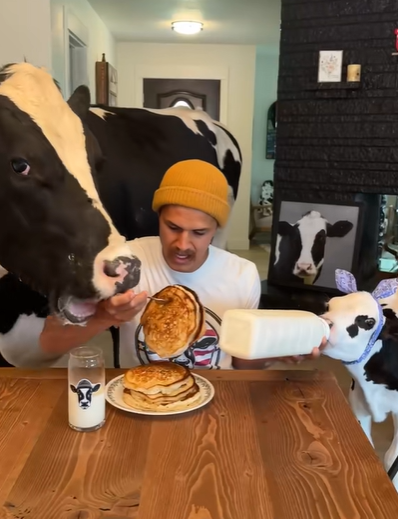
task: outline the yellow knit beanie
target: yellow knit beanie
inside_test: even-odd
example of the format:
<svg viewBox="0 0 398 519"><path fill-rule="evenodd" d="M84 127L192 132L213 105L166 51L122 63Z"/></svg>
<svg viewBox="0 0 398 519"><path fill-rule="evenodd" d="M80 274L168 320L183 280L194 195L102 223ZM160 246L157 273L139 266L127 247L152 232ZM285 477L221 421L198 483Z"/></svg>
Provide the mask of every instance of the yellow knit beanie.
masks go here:
<svg viewBox="0 0 398 519"><path fill-rule="evenodd" d="M228 202L228 184L226 178L220 170L211 164L201 160L193 159L183 161L176 163L167 170L163 178L159 188L154 195L152 206L153 210L158 212L161 207L170 204L183 206L201 211L212 216L218 223L220 227L224 227L228 220L230 209Z"/></svg>

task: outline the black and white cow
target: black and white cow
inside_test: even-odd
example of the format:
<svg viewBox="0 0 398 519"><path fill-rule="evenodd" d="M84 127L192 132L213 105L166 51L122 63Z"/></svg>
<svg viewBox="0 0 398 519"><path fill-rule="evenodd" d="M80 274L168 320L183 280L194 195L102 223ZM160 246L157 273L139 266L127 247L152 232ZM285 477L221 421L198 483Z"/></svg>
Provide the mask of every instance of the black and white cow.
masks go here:
<svg viewBox="0 0 398 519"><path fill-rule="evenodd" d="M369 441L373 444L371 432L372 422L383 422L391 412L394 425L394 438L384 458L384 465L388 472L398 455L398 321L397 314L398 306L398 279L385 280L379 283L373 294L357 290L356 283L352 275L339 269L336 273L336 283L339 290L347 295L332 298L328 303L328 310L321 316L329 322L331 327L329 340L323 354L343 362L354 379L349 395L349 402ZM398 475L393 481L398 490Z"/></svg>
<svg viewBox="0 0 398 519"><path fill-rule="evenodd" d="M140 275L140 261L132 255L124 237L118 232L100 200L93 181L92 172L98 152L94 140L86 136L81 118L85 112L76 99L71 99L68 105L63 99L61 93L48 73L27 63L5 67L0 74L0 264L49 298L50 308L72 322L80 322L95 311L95 304L100 300L137 285Z"/></svg>
<svg viewBox="0 0 398 519"><path fill-rule="evenodd" d="M274 276L287 282L292 282L308 284L314 284L321 274L324 261L325 247L327 238L341 238L347 235L353 228L353 224L345 219L331 224L317 211L308 211L294 225L284 221L277 222L277 240L275 250L275 258L273 268Z"/></svg>
<svg viewBox="0 0 398 519"><path fill-rule="evenodd" d="M158 234L158 219L152 208L152 198L166 170L174 163L186 159L199 158L215 165L224 173L230 188L230 206L234 204L238 191L242 159L240 150L236 141L226 128L212 120L206 112L182 107L157 110L149 109L102 107L92 107L84 119L89 129L95 136L102 154L102 161L97 164L97 180L101 201L111 216L116 228L129 240L139 237ZM228 227L218 230L212 245L226 249ZM82 97L88 96L88 90L80 89ZM89 104L89 96L84 103Z"/></svg>
<svg viewBox="0 0 398 519"><path fill-rule="evenodd" d="M77 394L78 398L79 407L83 409L87 409L91 406L93 393L99 391L101 384L98 383L93 385L88 379L83 379L78 382L77 387L70 383L70 388L72 392Z"/></svg>
<svg viewBox="0 0 398 519"><path fill-rule="evenodd" d="M125 239L158 234L158 220L151 207L152 198L166 170L177 161L195 158L212 163L223 172L230 186L231 207L237 197L242 159L240 149L234 137L220 124L213 121L205 112L181 108L161 110L91 107L89 89L80 86L66 103L57 85L48 73L27 63L8 65L0 70L0 263L5 270L0 271L0 352L12 365L31 366L38 347L38 338L45 318L51 313L57 314L67 322L82 324L95 312L97 302L136 285L140 274L140 260L132 256ZM214 245L225 248L227 230L223 230L214 238Z"/></svg>

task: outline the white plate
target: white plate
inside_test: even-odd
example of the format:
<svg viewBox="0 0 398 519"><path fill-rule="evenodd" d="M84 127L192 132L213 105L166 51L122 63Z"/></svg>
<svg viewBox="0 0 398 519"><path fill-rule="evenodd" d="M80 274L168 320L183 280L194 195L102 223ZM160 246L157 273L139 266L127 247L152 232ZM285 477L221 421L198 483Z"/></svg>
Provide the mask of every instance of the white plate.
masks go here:
<svg viewBox="0 0 398 519"><path fill-rule="evenodd" d="M160 416L165 416L186 413L201 408L210 402L214 396L215 391L213 385L208 380L201 376L193 373L196 382L199 388L201 395L200 399L193 403L192 406L182 410L175 410L156 412L158 411L148 411L128 406L124 402L122 397L123 393L123 387L122 380L124 375L121 375L108 382L105 389L105 397L108 402L115 407L122 410L133 413L145 415Z"/></svg>

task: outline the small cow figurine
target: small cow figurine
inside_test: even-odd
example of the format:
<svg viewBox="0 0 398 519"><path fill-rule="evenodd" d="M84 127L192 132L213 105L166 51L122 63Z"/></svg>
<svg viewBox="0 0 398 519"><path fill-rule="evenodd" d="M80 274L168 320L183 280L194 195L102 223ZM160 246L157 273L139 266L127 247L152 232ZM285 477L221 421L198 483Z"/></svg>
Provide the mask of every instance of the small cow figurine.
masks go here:
<svg viewBox="0 0 398 519"><path fill-rule="evenodd" d="M101 384L100 383L93 385L88 379L83 379L75 386L71 384L70 387L73 393L77 393L78 397L79 406L83 409L87 409L91 406L92 398L92 394L96 392L100 389Z"/></svg>
<svg viewBox="0 0 398 519"><path fill-rule="evenodd" d="M388 414L392 413L394 425L394 438L384 458L384 466L388 472L398 455L398 317L393 309L398 286L398 279L388 279L381 281L372 293L358 291L354 276L347 271L336 270L336 284L338 289L347 295L332 298L328 303L327 311L321 316L329 322L330 332L328 343L323 353L332 358L341 360L354 378L349 395L349 401L353 411L372 445L371 428L372 422L383 422ZM392 480L398 490L398 475Z"/></svg>

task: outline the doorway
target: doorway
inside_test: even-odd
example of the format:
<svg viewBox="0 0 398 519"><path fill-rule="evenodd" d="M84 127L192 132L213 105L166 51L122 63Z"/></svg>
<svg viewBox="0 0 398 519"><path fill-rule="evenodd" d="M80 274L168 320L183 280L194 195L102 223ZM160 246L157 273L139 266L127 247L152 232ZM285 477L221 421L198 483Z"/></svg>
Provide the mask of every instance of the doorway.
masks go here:
<svg viewBox="0 0 398 519"><path fill-rule="evenodd" d="M195 79L167 79L145 78L143 80L144 101L143 106L146 108L154 108L156 109L183 106L193 109L201 109L207 112L215 121L220 121L220 98L221 80Z"/></svg>
<svg viewBox="0 0 398 519"><path fill-rule="evenodd" d="M72 31L68 30L69 56L69 68L68 81L69 93L72 94L77 87L83 84L88 85L87 70L87 48L84 42L79 38Z"/></svg>

